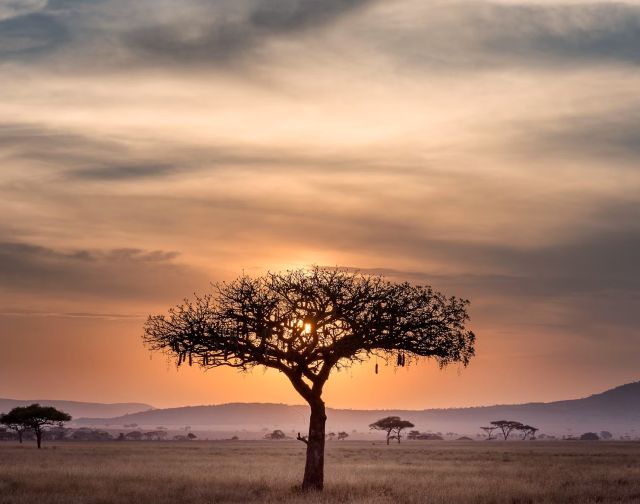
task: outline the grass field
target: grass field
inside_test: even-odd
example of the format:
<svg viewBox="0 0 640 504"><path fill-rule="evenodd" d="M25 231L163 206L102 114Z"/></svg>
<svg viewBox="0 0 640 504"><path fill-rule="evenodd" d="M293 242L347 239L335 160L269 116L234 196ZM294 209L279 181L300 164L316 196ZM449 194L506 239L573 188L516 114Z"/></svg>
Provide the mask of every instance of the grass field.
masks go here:
<svg viewBox="0 0 640 504"><path fill-rule="evenodd" d="M243 502L329 503L338 502L395 503L565 503L640 502L640 443L572 442L411 442L389 446L367 442L328 442L327 450L325 493L312 495L301 494L297 489L302 474L304 458L303 444L293 441L238 442L165 442L114 442L99 444L51 443L39 452L34 446L0 442L0 503L22 504L75 503L137 503L141 504Z"/></svg>

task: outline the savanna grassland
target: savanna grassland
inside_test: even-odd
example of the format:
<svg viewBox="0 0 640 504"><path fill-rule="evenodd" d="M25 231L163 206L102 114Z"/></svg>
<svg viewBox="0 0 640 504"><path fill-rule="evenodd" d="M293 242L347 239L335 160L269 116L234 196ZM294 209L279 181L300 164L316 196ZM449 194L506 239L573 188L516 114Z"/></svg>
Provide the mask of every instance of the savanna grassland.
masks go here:
<svg viewBox="0 0 640 504"><path fill-rule="evenodd" d="M326 489L322 494L301 494L297 489L304 465L304 445L294 441L181 442L50 443L39 451L29 444L21 446L11 443L0 443L0 504L61 504L138 503L143 504L244 502L327 503L339 502L360 503L561 503L640 502L640 443L622 442L408 442L388 447L382 443L360 442L327 442Z"/></svg>

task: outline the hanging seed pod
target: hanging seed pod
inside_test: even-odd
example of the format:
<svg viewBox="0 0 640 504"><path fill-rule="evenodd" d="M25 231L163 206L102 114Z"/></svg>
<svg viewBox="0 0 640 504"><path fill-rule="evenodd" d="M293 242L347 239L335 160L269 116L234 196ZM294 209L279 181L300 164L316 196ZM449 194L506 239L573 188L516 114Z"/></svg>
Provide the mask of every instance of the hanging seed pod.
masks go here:
<svg viewBox="0 0 640 504"><path fill-rule="evenodd" d="M192 354L193 353L189 352L189 366L191 367L193 365L193 361Z"/></svg>
<svg viewBox="0 0 640 504"><path fill-rule="evenodd" d="M375 374L377 375L379 370L378 363L376 363L375 366Z"/></svg>
<svg viewBox="0 0 640 504"><path fill-rule="evenodd" d="M397 356L397 366L402 366L402 354L399 353Z"/></svg>

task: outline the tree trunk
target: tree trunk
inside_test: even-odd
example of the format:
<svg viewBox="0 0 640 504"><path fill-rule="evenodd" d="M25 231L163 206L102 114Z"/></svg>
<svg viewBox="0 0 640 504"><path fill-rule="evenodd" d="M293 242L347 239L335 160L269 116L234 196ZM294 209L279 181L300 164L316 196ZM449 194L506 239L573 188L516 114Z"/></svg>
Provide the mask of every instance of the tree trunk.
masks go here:
<svg viewBox="0 0 640 504"><path fill-rule="evenodd" d="M38 429L35 430L37 444L37 448L40 449L41 449L41 444L42 432Z"/></svg>
<svg viewBox="0 0 640 504"><path fill-rule="evenodd" d="M318 398L310 403L311 409L309 432L307 442L306 462L303 482L302 486L303 490L323 490L324 469L325 429L326 419L326 415L324 402Z"/></svg>
<svg viewBox="0 0 640 504"><path fill-rule="evenodd" d="M21 445L23 442L23 432L19 430L17 431L19 442Z"/></svg>

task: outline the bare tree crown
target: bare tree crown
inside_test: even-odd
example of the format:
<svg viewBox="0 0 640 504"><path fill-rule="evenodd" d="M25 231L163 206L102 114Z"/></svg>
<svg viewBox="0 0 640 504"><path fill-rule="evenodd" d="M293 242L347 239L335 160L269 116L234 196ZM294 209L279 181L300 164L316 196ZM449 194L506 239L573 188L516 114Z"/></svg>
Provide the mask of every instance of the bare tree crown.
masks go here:
<svg viewBox="0 0 640 504"><path fill-rule="evenodd" d="M344 367L363 360L372 355L380 355L400 366L421 357L434 357L442 367L455 361L466 365L474 354L474 334L465 328L468 301L443 295L426 286L390 282L382 278L334 268L313 268L274 273L255 278L242 276L232 282L216 284L213 293L187 300L164 315L150 316L145 325L144 336L146 344L153 350L165 351L177 358L178 365L186 362L208 368L225 365L245 370L260 365L276 369L287 375L299 393L309 401L319 396L332 368Z"/></svg>

